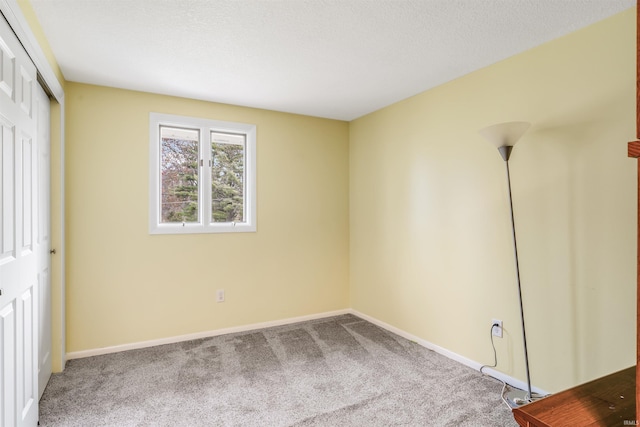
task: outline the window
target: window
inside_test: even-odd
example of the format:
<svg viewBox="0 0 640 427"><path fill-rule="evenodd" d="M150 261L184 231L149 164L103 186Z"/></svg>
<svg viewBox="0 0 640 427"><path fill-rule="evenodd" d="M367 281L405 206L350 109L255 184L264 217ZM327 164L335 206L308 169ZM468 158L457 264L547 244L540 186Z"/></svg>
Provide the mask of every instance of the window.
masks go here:
<svg viewBox="0 0 640 427"><path fill-rule="evenodd" d="M149 233L154 234L204 233L229 232L251 232L256 230L255 153L256 129L255 125L151 113L150 118L150 186Z"/></svg>

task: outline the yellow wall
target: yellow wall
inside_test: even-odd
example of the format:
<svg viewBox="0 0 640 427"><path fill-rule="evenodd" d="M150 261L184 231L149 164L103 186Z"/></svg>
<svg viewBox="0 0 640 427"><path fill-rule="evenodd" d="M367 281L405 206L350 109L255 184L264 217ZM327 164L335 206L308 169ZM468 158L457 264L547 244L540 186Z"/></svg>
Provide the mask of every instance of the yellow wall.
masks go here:
<svg viewBox="0 0 640 427"><path fill-rule="evenodd" d="M482 364L494 362L489 336L492 318L504 320L505 338L496 340L500 371L524 380L525 376L508 209L505 165L497 150L476 133L484 126L521 119L534 124L514 150L510 163L533 385L552 392L634 364L635 347L636 164L626 156L626 143L635 136L635 8L589 27L356 120L350 126L350 281L351 307Z"/></svg>
<svg viewBox="0 0 640 427"><path fill-rule="evenodd" d="M348 123L343 122L67 82L66 89L67 131L67 351L72 352L343 309L348 308ZM148 191L149 113L153 112L257 124L257 232L190 235L148 235ZM226 303L215 303L215 291L222 288L226 289Z"/></svg>

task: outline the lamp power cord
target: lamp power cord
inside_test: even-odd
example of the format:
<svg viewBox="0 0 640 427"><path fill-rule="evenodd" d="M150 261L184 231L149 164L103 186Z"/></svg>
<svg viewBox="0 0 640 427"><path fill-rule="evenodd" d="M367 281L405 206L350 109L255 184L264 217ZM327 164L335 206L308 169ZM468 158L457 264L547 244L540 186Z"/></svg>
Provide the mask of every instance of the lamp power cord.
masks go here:
<svg viewBox="0 0 640 427"><path fill-rule="evenodd" d="M481 374L485 375L502 383L503 385L500 395L503 402L509 409L511 412L512 408L504 397L507 385L505 381L501 380L483 372L484 368L496 368L498 363L497 358L497 354L495 345L494 341L493 330L494 327L499 327L498 323L491 324L490 334L490 338L494 356L494 361L493 365L482 365L479 370Z"/></svg>
<svg viewBox="0 0 640 427"><path fill-rule="evenodd" d="M491 325L490 334L490 338L494 356L494 363L491 365L482 365L479 370L481 374L485 375L502 383L503 385L501 392L501 399L505 405L509 408L510 412L513 409L507 401L505 397L505 393L507 386L506 382L482 371L486 368L493 368L497 367L498 362L496 349L494 341L493 330L494 327L499 327L500 325L496 323ZM529 401L533 401L545 397L536 393L532 393L533 395L529 397Z"/></svg>

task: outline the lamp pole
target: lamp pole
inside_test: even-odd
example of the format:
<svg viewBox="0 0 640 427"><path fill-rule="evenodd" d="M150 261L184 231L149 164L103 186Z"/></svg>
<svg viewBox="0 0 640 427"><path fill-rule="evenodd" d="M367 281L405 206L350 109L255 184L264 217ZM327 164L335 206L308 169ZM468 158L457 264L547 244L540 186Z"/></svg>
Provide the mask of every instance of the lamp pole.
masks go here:
<svg viewBox="0 0 640 427"><path fill-rule="evenodd" d="M505 162L508 188L508 193L513 245L514 250L518 296L522 330L524 349L525 364L527 384L527 393L522 397L523 390L513 390L505 394L512 407L523 405L532 401L532 395L529 366L527 343L520 276L516 234L512 195L509 165L509 159L514 145L527 130L530 126L530 123L524 122L508 122L490 126L480 130L479 133L495 146L498 150Z"/></svg>
<svg viewBox="0 0 640 427"><path fill-rule="evenodd" d="M512 146L505 146L498 148L505 162L508 188L508 194L512 232L515 261L516 274L521 322L524 347L525 364L528 392L524 400L530 403L532 396L531 383L530 378L527 343L525 323L522 296L520 276L516 232L512 196L511 183L510 178L509 159L512 148Z"/></svg>

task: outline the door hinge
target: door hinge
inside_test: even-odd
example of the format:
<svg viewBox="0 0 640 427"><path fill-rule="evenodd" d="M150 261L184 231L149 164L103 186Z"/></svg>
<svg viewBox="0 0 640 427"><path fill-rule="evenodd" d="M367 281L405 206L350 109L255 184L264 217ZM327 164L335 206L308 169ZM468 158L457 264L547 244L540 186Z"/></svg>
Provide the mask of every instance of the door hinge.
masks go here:
<svg viewBox="0 0 640 427"><path fill-rule="evenodd" d="M50 252L50 254L54 255L55 253L56 255L56 249L51 249Z"/></svg>

